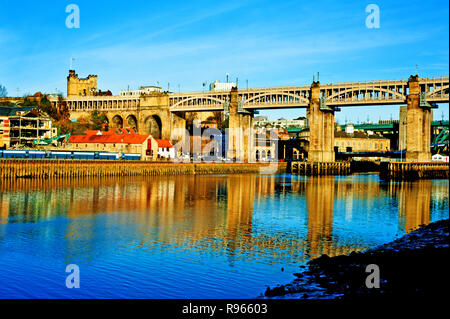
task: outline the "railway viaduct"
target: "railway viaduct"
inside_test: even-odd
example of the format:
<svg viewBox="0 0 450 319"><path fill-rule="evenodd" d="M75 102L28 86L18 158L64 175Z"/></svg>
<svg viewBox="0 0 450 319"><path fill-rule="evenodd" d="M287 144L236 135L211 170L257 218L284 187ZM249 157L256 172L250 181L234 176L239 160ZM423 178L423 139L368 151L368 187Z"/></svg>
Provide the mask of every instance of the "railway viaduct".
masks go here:
<svg viewBox="0 0 450 319"><path fill-rule="evenodd" d="M73 119L88 115L93 111L104 112L113 127L135 127L140 133L151 134L157 138L170 139L172 131L176 128L185 128L187 114L191 112L203 112L222 111L229 116L229 129L244 129L253 128L253 118L255 110L293 108L306 108L310 131L309 160L317 162L334 162L334 135L335 113L342 107L354 107L372 105L379 107L386 105L407 105L406 128L407 160L416 161L427 161L432 158L430 154L432 110L436 103L449 103L449 76L422 78L412 75L407 79L320 84L317 80L310 85L240 89L235 87L229 91L214 92L210 91L181 93L163 92L154 92L138 95L101 96L93 94L96 90L96 75L80 80L74 71L70 71L68 78L68 95L66 100ZM237 151L228 155L234 158L249 159L248 136L238 136L230 141ZM239 140L244 141L243 148L236 144Z"/></svg>

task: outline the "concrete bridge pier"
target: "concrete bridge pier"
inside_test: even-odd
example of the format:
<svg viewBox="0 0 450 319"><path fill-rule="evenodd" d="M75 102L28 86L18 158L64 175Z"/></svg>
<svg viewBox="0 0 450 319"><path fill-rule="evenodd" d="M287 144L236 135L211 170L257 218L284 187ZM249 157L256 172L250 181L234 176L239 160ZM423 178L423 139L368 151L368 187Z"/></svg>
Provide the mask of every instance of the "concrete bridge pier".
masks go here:
<svg viewBox="0 0 450 319"><path fill-rule="evenodd" d="M321 107L320 94L320 83L317 81L312 84L310 92L310 103L307 112L307 117L309 122L310 138L308 157L308 161L315 162L335 162L334 143L334 125L335 121L334 110L331 108Z"/></svg>
<svg viewBox="0 0 450 319"><path fill-rule="evenodd" d="M431 152L430 148L431 142L431 131L432 111L431 106L427 106L426 101L420 102L420 92L421 92L418 75L410 77L408 81L409 93L407 97L406 126L406 159L409 161L431 161Z"/></svg>

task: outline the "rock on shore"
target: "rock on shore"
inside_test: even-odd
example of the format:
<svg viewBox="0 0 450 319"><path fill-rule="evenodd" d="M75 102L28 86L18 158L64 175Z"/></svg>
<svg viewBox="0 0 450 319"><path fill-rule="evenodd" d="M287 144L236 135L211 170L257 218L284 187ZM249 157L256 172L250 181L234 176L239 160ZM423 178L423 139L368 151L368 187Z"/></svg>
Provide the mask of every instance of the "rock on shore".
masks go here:
<svg viewBox="0 0 450 319"><path fill-rule="evenodd" d="M358 253L353 252L349 255L336 256L331 258L325 255L309 262L307 270L301 273L294 274L297 278L292 283L267 289L265 293L265 297L312 299L336 298L343 299L350 298L373 297L390 298L414 296L440 296L441 291L449 288L449 274L450 270L448 258L449 252L449 220L447 219L424 226L392 242ZM371 264L378 265L380 272L380 288L366 288L366 278L371 274L366 272L366 267Z"/></svg>

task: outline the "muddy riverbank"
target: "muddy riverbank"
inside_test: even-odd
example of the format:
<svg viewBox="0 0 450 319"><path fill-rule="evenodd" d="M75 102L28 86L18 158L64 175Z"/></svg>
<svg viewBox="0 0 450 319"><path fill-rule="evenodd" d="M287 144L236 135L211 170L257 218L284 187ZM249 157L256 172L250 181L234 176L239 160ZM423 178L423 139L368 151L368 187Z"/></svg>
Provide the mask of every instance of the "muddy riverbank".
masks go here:
<svg viewBox="0 0 450 319"><path fill-rule="evenodd" d="M422 227L394 241L363 252L349 254L330 258L325 255L309 262L305 271L295 274L296 278L292 283L267 289L264 297L281 298L320 299L349 299L371 297L382 298L429 297L436 296L441 297L441 291L449 286L449 263L448 259L449 251L449 220L445 219ZM366 271L366 267L372 264L378 265L380 272L380 288L367 288L366 279L371 273Z"/></svg>

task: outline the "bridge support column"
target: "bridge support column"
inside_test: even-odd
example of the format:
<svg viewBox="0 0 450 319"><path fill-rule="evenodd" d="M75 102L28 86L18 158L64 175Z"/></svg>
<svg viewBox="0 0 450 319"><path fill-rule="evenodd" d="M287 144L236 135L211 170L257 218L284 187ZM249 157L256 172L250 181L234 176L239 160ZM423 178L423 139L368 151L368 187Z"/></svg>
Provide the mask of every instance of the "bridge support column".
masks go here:
<svg viewBox="0 0 450 319"><path fill-rule="evenodd" d="M171 120L170 135L171 141L174 145L180 141L184 140L186 137L186 112L183 113L179 112L181 113L171 113ZM176 129L180 134L173 134ZM188 150L184 150L182 151L186 153L190 151Z"/></svg>
<svg viewBox="0 0 450 319"><path fill-rule="evenodd" d="M335 161L334 144L334 125L335 119L333 110L322 110L320 106L320 82L313 82L310 93L310 103L307 112L307 116L309 123L309 128L310 132L309 143L308 161L315 162L331 162Z"/></svg>
<svg viewBox="0 0 450 319"><path fill-rule="evenodd" d="M253 128L253 114L240 114L238 108L238 89L234 87L231 91L230 96L229 112L228 139L228 144L227 157L235 160L248 162L254 160L253 149L253 134L250 128Z"/></svg>
<svg viewBox="0 0 450 319"><path fill-rule="evenodd" d="M418 76L410 76L408 83L409 89L409 93L407 97L406 126L406 157L407 161L431 161L431 156L430 146L431 144L431 128L432 112L431 108L425 107L420 105L420 88Z"/></svg>
<svg viewBox="0 0 450 319"><path fill-rule="evenodd" d="M239 114L239 123L242 130L241 131L243 135L242 137L243 143L243 147L241 153L241 158L246 162L253 162L255 159L254 145L253 126L253 114Z"/></svg>

